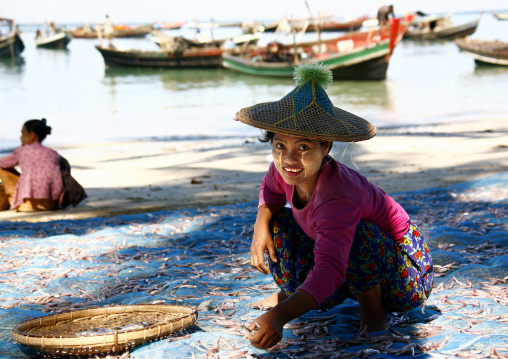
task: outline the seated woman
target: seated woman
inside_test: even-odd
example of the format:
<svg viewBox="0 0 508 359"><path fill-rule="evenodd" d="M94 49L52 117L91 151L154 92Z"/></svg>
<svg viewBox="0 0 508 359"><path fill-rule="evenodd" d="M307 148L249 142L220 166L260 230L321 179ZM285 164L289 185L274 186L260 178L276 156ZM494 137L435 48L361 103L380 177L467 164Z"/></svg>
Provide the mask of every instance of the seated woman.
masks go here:
<svg viewBox="0 0 508 359"><path fill-rule="evenodd" d="M0 190L0 204L4 204L2 210L9 209L16 209L20 211L49 210L57 209L61 205L65 191L59 162L61 156L55 151L46 147L41 143L51 131L51 127L47 126L45 119L39 120L28 120L22 127L21 134L21 146L17 148L9 155L0 158L0 179L2 183ZM21 174L15 170L15 166L20 166Z"/></svg>
<svg viewBox="0 0 508 359"><path fill-rule="evenodd" d="M324 309L334 307L348 298L359 301L360 326L370 332L387 329L386 312L404 312L424 304L431 291L433 280L432 259L423 236L406 212L395 200L356 171L345 166L328 155L334 141L350 142L368 140L376 134L376 128L365 120L333 105L324 89L332 80L331 72L323 65L315 63L298 66L295 71L296 88L279 101L263 103L242 109L235 117L240 121L267 131L262 141L271 143L273 160L260 188L260 198L251 247L251 265L264 274L271 273L280 290L259 303L259 307L271 308L249 325L252 334L247 337L256 348L269 348L281 340L284 324L313 309Z"/></svg>

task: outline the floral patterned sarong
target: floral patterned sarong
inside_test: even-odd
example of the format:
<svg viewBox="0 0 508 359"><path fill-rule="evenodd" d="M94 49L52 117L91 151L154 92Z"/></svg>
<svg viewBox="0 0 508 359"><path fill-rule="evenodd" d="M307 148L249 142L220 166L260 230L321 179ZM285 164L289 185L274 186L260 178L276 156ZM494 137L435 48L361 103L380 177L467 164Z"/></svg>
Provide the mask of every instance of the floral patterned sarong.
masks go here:
<svg viewBox="0 0 508 359"><path fill-rule="evenodd" d="M389 237L375 225L367 221L361 220L357 227L349 258L345 282L337 291L321 304L320 309L331 308L341 303L348 298L356 299L354 294L362 292L380 283L384 310L388 312L403 312L422 305L431 292L433 281L432 257L423 236L416 225L410 221L410 229L402 238L395 240ZM273 263L265 252L265 260L278 286L289 296L301 285L314 265L314 240L306 235L293 217L291 209L286 208L273 220L270 230L273 236L278 262Z"/></svg>

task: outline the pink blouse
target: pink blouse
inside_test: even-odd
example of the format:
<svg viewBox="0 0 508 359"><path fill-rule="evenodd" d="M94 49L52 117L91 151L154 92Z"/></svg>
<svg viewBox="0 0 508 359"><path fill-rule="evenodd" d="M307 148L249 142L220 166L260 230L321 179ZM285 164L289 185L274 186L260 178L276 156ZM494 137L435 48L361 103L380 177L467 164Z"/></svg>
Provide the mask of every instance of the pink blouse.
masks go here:
<svg viewBox="0 0 508 359"><path fill-rule="evenodd" d="M55 151L46 147L37 141L33 143L21 146L17 148L9 155L0 158L0 168L11 168L19 164L21 170L21 174L15 190L13 201L11 209L17 208L22 203L25 198L58 200L62 204L64 189L59 163L59 154Z"/></svg>
<svg viewBox="0 0 508 359"><path fill-rule="evenodd" d="M333 159L322 168L317 185L309 203L302 209L296 209L293 203L294 186L287 184L272 163L261 184L259 206L268 203L284 207L288 202L291 206L294 217L304 232L315 241L314 253L315 257L315 265L302 285L297 288L308 292L316 301L319 306L344 283L350 250L357 224L363 219L372 222L392 238L397 239L403 236L409 228L409 217L403 208L381 189L371 183L359 173L343 165Z"/></svg>

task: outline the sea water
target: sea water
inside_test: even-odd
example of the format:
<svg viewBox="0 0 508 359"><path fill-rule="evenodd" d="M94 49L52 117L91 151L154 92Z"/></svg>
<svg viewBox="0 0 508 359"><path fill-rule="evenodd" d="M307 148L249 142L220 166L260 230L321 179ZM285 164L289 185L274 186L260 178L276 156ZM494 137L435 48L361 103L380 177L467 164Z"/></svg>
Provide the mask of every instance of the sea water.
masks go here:
<svg viewBox="0 0 508 359"><path fill-rule="evenodd" d="M26 47L20 59L13 61L9 58L0 60L0 98L2 111L0 121L0 151L7 152L18 146L21 126L27 119L46 118L53 131L44 143L50 146L69 145L106 141L160 139L170 141L208 137L225 137L246 138L260 135L258 130L235 121L235 113L242 108L261 102L278 100L294 88L294 80L254 76L221 69L105 69L103 58L95 48L99 41L95 39L72 39L67 50L37 49L33 40L38 27L34 25L21 25L22 37ZM327 92L334 105L365 118L378 127L418 125L490 118L507 113L508 79L508 67L476 67L473 59L461 53L453 41L418 41L404 40L396 48L391 58L386 81L336 81L328 87ZM473 38L498 39L508 42L508 21L499 21L489 13L485 13ZM114 39L115 45L123 48L157 50L156 46L150 35L141 39ZM240 28L215 29L212 35L215 39L241 34ZM455 15L453 21L460 23L476 19L480 14ZM171 30L172 35L182 34L191 38L195 35L193 29ZM265 33L260 41L262 45L274 40L274 33ZM292 42L292 36L282 35L276 40L288 43ZM323 37L336 37L341 33L324 33ZM307 40L315 39L316 34L305 34Z"/></svg>

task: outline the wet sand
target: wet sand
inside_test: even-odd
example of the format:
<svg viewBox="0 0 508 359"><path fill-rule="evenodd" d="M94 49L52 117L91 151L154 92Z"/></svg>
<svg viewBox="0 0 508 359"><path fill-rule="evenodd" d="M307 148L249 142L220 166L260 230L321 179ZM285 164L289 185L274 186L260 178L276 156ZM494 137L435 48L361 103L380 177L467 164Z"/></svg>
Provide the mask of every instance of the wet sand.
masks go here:
<svg viewBox="0 0 508 359"><path fill-rule="evenodd" d="M48 212L19 213L13 210L0 212L0 221L47 221L59 219L75 219L161 211L188 208L199 208L247 202L257 198L259 185L271 161L271 151L268 144L261 143L253 137L241 139L211 139L196 141L163 142L157 141L94 143L83 146L54 148L62 155L68 159L72 167L72 174L85 188L89 197L76 207ZM363 175L390 194L461 183L508 170L508 122L505 115L501 115L495 120L481 120L449 124L439 123L429 125L378 129L378 134L372 140L356 143L353 147L353 159ZM345 144L335 143L332 153L339 160ZM349 151L341 162L351 167Z"/></svg>

